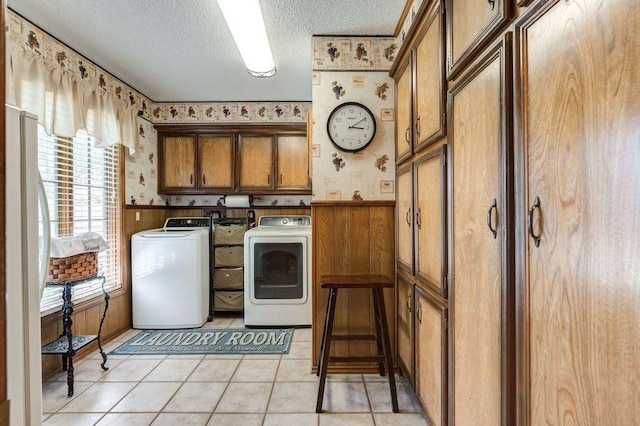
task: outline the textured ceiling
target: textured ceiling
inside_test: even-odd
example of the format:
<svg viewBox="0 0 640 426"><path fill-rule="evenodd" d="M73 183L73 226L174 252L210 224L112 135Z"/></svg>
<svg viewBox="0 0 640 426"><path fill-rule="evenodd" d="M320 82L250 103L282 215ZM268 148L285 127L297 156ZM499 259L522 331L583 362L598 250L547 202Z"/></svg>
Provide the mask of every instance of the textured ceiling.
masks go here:
<svg viewBox="0 0 640 426"><path fill-rule="evenodd" d="M406 0L262 0L261 5L278 73L270 79L256 79L247 73L215 0L7 0L8 7L153 100L158 102L167 101L311 101L312 50L311 39L312 35L393 35Z"/></svg>

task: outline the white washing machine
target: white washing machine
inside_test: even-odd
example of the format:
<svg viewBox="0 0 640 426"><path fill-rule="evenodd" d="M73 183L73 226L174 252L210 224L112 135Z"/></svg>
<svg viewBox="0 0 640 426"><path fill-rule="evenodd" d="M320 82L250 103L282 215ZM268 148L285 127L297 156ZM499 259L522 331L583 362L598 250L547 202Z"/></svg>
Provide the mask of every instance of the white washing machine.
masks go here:
<svg viewBox="0 0 640 426"><path fill-rule="evenodd" d="M207 217L168 218L163 228L144 231L134 234L132 238L132 311L133 329L163 329L194 328L202 326L209 316L210 270L209 264L211 219Z"/></svg>
<svg viewBox="0 0 640 426"><path fill-rule="evenodd" d="M246 326L310 326L312 317L311 274L311 216L262 216L257 227L249 230L244 234L245 284L244 311L244 322Z"/></svg>

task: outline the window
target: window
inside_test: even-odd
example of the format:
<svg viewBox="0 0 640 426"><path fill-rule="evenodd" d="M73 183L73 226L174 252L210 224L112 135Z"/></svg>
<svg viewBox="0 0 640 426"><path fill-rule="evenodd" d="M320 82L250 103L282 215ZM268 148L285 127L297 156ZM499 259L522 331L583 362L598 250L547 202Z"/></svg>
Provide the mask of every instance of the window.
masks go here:
<svg viewBox="0 0 640 426"><path fill-rule="evenodd" d="M90 231L98 233L107 241L108 248L98 253L98 273L106 275L105 290L109 291L121 287L120 260L120 232L121 210L119 170L119 146L104 148L95 147L95 140L82 131L78 132L75 138L64 138L47 135L39 125L38 158L39 169L45 186L48 199L52 237L71 236ZM72 298L76 303L102 294L101 280L91 280L73 287ZM62 286L46 288L41 303L41 316L61 309L62 301L61 296Z"/></svg>

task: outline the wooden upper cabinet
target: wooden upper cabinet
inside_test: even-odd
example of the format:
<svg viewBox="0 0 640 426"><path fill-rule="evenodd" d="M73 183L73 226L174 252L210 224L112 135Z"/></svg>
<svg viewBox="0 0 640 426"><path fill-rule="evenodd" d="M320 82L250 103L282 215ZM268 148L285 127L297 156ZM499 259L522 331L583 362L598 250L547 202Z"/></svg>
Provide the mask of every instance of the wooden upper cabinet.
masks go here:
<svg viewBox="0 0 640 426"><path fill-rule="evenodd" d="M310 189L309 164L309 147L306 135L277 135L277 152L276 187L279 189Z"/></svg>
<svg viewBox="0 0 640 426"><path fill-rule="evenodd" d="M185 190L196 189L197 183L196 160L196 135L159 135L160 146L159 167L159 192L167 190Z"/></svg>
<svg viewBox="0 0 640 426"><path fill-rule="evenodd" d="M511 0L446 0L447 37L448 75L449 79L455 78L459 73L491 40L508 22L512 11Z"/></svg>
<svg viewBox="0 0 640 426"><path fill-rule="evenodd" d="M230 190L234 188L234 155L235 153L233 136L226 135L222 136L208 135L202 135L199 140L199 184L201 188L206 188L207 190L224 189Z"/></svg>
<svg viewBox="0 0 640 426"><path fill-rule="evenodd" d="M447 270L446 265L446 148L445 145L415 161L414 181L415 237L415 274L420 284L430 287L443 297L447 297L447 291L445 283Z"/></svg>
<svg viewBox="0 0 640 426"><path fill-rule="evenodd" d="M306 125L256 125L236 126L226 125L212 126L158 125L159 169L159 194L223 195L228 194L311 194L311 181L309 173L309 143Z"/></svg>
<svg viewBox="0 0 640 426"><path fill-rule="evenodd" d="M270 190L274 188L274 163L273 136L262 136L240 135L239 144L239 156L240 168L239 189L263 189Z"/></svg>
<svg viewBox="0 0 640 426"><path fill-rule="evenodd" d="M444 65L445 56L444 41L444 17L442 12L441 1L435 1L423 19L417 42L413 54L415 82L414 107L414 151L419 152L437 140L445 134L445 109L446 83Z"/></svg>
<svg viewBox="0 0 640 426"><path fill-rule="evenodd" d="M396 83L396 114L397 118L395 132L396 156L396 163L400 163L411 156L413 154L412 145L412 134L413 130L412 119L412 89L411 68L410 61L406 61L403 69Z"/></svg>

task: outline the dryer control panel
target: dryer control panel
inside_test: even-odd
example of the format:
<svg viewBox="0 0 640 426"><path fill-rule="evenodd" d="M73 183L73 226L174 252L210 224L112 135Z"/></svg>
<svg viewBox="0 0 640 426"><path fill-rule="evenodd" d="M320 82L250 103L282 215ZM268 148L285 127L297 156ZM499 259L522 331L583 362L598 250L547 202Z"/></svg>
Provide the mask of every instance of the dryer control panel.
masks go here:
<svg viewBox="0 0 640 426"><path fill-rule="evenodd" d="M286 227L307 226L311 226L311 220L310 216L299 215L301 216L264 216L260 217L259 222L259 227Z"/></svg>

